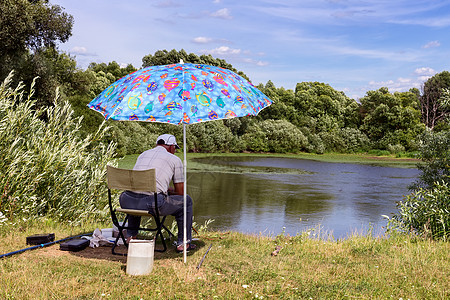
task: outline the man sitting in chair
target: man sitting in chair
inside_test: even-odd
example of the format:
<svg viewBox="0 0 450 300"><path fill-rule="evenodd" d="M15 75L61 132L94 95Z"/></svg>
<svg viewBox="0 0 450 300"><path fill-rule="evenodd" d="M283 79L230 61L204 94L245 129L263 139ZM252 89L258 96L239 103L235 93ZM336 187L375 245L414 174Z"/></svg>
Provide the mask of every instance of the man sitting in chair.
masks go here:
<svg viewBox="0 0 450 300"><path fill-rule="evenodd" d="M180 158L174 155L179 146L177 145L175 136L168 134L163 134L157 138L156 147L152 149L145 151L139 156L133 169L140 170L155 169L156 177L156 183L158 195L157 200L160 215L173 215L177 221L178 231L177 252L183 252L183 203L184 181L183 164ZM129 191L124 191L120 197L120 206L125 209L154 210L154 194L143 192L138 193ZM196 245L191 243L192 235L193 202L190 196L186 194L187 216L186 222L187 238L187 251L195 249ZM139 227L141 219L139 216L130 216L128 220L129 227ZM137 236L138 230L128 230L127 234L133 238ZM169 186L171 181L173 181L173 188Z"/></svg>

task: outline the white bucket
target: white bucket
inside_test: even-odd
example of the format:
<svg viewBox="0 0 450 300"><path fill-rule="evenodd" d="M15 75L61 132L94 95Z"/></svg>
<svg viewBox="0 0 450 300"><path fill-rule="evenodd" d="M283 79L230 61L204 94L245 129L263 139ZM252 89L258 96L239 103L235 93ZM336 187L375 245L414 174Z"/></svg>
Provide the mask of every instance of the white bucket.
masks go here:
<svg viewBox="0 0 450 300"><path fill-rule="evenodd" d="M132 239L129 243L128 249L127 260L126 273L132 275L147 275L152 271L154 258L154 240L138 240Z"/></svg>

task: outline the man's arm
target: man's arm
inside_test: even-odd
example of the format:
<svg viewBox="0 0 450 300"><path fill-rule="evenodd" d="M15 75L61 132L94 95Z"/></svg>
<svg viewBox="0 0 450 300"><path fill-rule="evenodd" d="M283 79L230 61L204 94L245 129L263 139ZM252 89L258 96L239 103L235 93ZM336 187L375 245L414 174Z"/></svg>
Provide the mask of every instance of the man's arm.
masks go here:
<svg viewBox="0 0 450 300"><path fill-rule="evenodd" d="M180 182L182 183L174 183L174 189L173 194L178 195L183 195L184 191L184 182Z"/></svg>

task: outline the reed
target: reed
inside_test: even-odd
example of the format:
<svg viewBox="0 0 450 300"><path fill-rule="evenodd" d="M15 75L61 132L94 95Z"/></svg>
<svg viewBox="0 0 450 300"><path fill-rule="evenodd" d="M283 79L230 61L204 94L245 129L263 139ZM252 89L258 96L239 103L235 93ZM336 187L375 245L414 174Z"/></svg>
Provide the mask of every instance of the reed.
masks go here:
<svg viewBox="0 0 450 300"><path fill-rule="evenodd" d="M34 105L32 85L28 98L24 98L24 87L21 83L14 89L10 88L11 74L0 87L0 165L0 225L20 219L35 218L47 216L53 219L77 223L87 218L101 218L107 216L104 180L106 171L106 164L113 159L115 146L112 144L106 145L100 142L108 129L104 124L96 131L84 138L79 137L82 118L75 118L69 102L60 102L57 96L53 107L36 109Z"/></svg>

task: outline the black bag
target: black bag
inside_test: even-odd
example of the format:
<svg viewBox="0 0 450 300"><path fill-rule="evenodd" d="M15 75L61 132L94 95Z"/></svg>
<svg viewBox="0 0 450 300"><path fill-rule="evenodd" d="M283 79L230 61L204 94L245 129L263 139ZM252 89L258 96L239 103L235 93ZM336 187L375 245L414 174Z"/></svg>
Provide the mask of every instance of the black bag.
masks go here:
<svg viewBox="0 0 450 300"><path fill-rule="evenodd" d="M26 244L31 245L37 245L53 242L55 238L55 234L53 233L49 233L51 234L38 234L26 237Z"/></svg>
<svg viewBox="0 0 450 300"><path fill-rule="evenodd" d="M75 252L80 251L84 249L89 245L90 241L85 239L74 239L60 244L60 250L67 251L71 251Z"/></svg>

